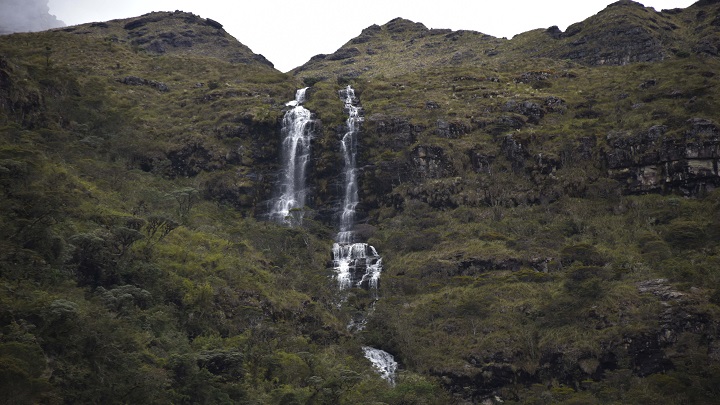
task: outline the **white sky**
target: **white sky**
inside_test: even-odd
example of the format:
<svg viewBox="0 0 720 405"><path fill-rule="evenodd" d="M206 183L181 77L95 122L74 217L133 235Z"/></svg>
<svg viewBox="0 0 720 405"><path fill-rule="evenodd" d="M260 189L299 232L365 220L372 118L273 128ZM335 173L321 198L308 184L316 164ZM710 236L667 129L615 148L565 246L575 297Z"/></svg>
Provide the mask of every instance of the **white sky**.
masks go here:
<svg viewBox="0 0 720 405"><path fill-rule="evenodd" d="M220 22L228 33L257 53L264 55L279 70L286 72L305 63L315 54L332 53L371 24L381 25L396 17L402 17L423 24L429 28L443 28L472 30L499 37L509 37L536 28L545 28L555 25L564 30L572 23L579 22L605 8L613 0L360 0L355 2L334 0L97 0L49 0L50 13L69 25L133 17L153 11L168 11L181 10ZM688 7L697 0L640 0L642 4L657 10Z"/></svg>

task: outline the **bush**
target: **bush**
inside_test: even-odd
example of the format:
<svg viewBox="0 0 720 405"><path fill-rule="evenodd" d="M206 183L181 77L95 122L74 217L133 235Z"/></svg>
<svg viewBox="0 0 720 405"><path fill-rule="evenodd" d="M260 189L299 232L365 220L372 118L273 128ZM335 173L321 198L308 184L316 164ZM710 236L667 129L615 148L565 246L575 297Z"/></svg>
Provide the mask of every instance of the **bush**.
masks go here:
<svg viewBox="0 0 720 405"><path fill-rule="evenodd" d="M569 295L580 301L593 301L603 296L607 282L611 278L611 274L609 270L598 266L573 266L567 273L564 286Z"/></svg>
<svg viewBox="0 0 720 405"><path fill-rule="evenodd" d="M560 254L561 256L561 263L564 265L569 265L574 262L578 262L586 266L599 265L605 264L603 258L594 246L584 243L579 243L581 244L570 245L563 248Z"/></svg>
<svg viewBox="0 0 720 405"><path fill-rule="evenodd" d="M689 249L701 247L705 241L705 236L704 226L697 222L691 221L683 221L679 220L673 222L664 228L663 232L663 237L672 247L680 249Z"/></svg>

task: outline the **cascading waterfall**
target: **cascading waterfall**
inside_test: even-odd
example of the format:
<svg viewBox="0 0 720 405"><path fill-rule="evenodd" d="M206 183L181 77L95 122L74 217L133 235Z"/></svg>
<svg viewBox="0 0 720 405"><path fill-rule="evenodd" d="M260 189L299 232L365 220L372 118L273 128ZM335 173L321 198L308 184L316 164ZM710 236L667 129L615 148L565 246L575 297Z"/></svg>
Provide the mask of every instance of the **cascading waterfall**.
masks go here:
<svg viewBox="0 0 720 405"><path fill-rule="evenodd" d="M362 347L365 356L372 364L378 373L392 385L395 385L395 374L397 370L397 363L392 355L384 351L366 346Z"/></svg>
<svg viewBox="0 0 720 405"><path fill-rule="evenodd" d="M307 193L306 184L306 170L310 155L310 143L313 135L312 130L312 113L301 105L305 100L306 88L297 90L295 99L285 105L293 108L286 112L283 119L281 132L283 136L281 155L283 166L280 175L277 192L277 196L274 200L269 215L271 220L288 224L302 221L302 209L305 205L305 201Z"/></svg>
<svg viewBox="0 0 720 405"><path fill-rule="evenodd" d="M350 85L339 92L344 101L348 117L346 121L346 131L341 140L341 147L344 159L343 178L343 192L342 209L340 213L339 229L333 249L333 264L339 289L343 290L352 287L358 287L368 289L376 297L380 274L382 270L382 259L373 246L366 243L357 242L354 231L356 208L359 202L356 157L357 157L357 138L362 120L361 107L357 106L357 100L354 90Z"/></svg>
<svg viewBox="0 0 720 405"><path fill-rule="evenodd" d="M342 137L341 144L344 160L343 179L344 191L339 223L339 230L333 248L333 265L339 289L343 290L353 287L363 288L370 291L374 300L378 299L377 293L379 285L379 280L382 269L382 259L374 247L366 243L356 241L356 236L354 232L356 208L359 202L356 157L357 157L357 138L362 120L361 107L357 106L357 101L354 90L350 85L340 91L340 95L344 100L348 117L346 121L347 131ZM363 351L365 356L384 379L394 386L397 364L392 355L379 349L364 346ZM347 329L363 330L365 323L364 316L359 319L352 319Z"/></svg>
<svg viewBox="0 0 720 405"><path fill-rule="evenodd" d="M346 125L347 131L343 136L341 140L341 147L343 152L344 162L343 178L344 182L344 191L343 206L340 221L340 229L337 238L337 243L348 244L354 242L354 235L352 231L355 219L355 210L359 201L357 181L357 167L356 163L357 149L357 137L362 119L360 107L356 106L356 99L354 91L350 85L344 90L345 96L345 109L348 114Z"/></svg>

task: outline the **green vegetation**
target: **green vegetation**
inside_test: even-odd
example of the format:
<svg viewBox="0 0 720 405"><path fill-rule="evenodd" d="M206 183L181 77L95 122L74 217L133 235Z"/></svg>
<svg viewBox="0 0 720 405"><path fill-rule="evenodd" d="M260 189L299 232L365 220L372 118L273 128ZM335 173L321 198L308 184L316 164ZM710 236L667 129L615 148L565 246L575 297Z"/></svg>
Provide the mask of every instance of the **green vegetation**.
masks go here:
<svg viewBox="0 0 720 405"><path fill-rule="evenodd" d="M720 194L717 175L720 110L717 99L720 62L699 45L711 35L718 4L698 4L686 10L656 15L623 1L632 11L624 20L614 7L578 25L590 43L609 24L646 27L668 53L663 60L614 65L562 56L577 36L549 41L549 33L540 29L507 41L469 32L432 31L403 19L369 29L333 55L310 62L290 76L277 71L203 19L184 13L156 13L139 18L0 38L0 403L49 403L444 404L451 403L684 404L717 402L719 382L720 256ZM328 268L341 155L337 143L346 117L337 90L349 84L355 88L365 114L361 139L361 199L358 232L382 254L384 269L377 303L361 288L340 296ZM311 85L306 105L317 117L309 199L302 226L289 228L263 221L278 165L279 125L286 103L302 85ZM362 355L363 344L390 351L401 364L395 387L382 380ZM345 326L359 314L367 315L367 327L353 334ZM192 29L193 46L168 45Z"/></svg>

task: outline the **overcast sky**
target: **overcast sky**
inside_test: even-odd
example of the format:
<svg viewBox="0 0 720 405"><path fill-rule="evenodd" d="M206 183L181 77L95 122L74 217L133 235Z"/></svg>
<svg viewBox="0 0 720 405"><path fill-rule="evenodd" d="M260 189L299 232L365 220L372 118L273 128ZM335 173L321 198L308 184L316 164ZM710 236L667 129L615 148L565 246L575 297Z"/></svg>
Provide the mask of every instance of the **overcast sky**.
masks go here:
<svg viewBox="0 0 720 405"><path fill-rule="evenodd" d="M284 72L303 64L316 54L333 52L349 40L360 34L361 30L373 24L381 25L396 17L401 17L425 24L429 28L443 28L472 30L499 37L509 37L536 28L546 28L557 24L563 31L569 25L595 14L614 1L608 0L362 0L354 1L322 0L49 0L50 13L70 25L138 16L153 11L168 11L181 10L216 20L224 25L225 30L256 53L262 54ZM688 7L697 0L646 0L640 2L657 10Z"/></svg>

